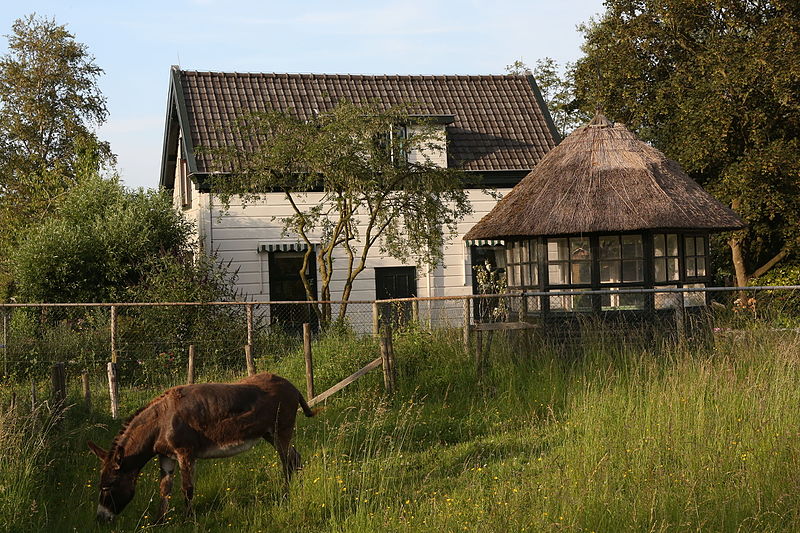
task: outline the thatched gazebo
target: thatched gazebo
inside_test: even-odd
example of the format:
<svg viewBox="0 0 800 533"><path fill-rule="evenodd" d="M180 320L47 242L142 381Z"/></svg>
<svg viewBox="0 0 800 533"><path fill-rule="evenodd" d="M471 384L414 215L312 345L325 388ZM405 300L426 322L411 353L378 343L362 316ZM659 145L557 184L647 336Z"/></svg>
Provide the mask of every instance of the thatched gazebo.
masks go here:
<svg viewBox="0 0 800 533"><path fill-rule="evenodd" d="M479 222L464 237L467 241L501 240L505 242L505 266L510 290L553 291L618 290L632 288L703 287L709 280L709 233L739 229L745 225L738 216L707 193L673 161L656 149L640 140L622 124L613 124L599 113L590 123L577 129L546 155L533 170ZM538 305L541 311L577 311L650 310L670 306L669 299L642 293L542 298Z"/></svg>

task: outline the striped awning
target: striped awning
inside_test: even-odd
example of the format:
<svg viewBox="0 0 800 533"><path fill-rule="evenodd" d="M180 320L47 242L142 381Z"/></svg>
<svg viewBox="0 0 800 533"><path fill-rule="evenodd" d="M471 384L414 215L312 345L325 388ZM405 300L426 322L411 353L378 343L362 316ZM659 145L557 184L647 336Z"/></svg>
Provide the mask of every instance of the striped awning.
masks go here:
<svg viewBox="0 0 800 533"><path fill-rule="evenodd" d="M279 242L258 242L258 253L273 252L307 251L308 247L306 243L296 242L285 242L287 241Z"/></svg>
<svg viewBox="0 0 800 533"><path fill-rule="evenodd" d="M468 246L505 246L505 242L503 240L485 239L481 239L477 240L470 240L466 241Z"/></svg>

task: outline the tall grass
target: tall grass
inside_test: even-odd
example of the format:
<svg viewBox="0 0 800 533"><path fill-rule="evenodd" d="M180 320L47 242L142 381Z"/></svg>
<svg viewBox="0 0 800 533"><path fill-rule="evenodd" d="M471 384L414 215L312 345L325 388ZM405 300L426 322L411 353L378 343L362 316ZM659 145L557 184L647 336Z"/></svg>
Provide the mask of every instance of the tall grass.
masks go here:
<svg viewBox="0 0 800 533"><path fill-rule="evenodd" d="M50 413L45 406L40 406L31 412L23 413L10 408L0 415L0 531L13 531L23 522L33 527L41 523L39 512L41 487L44 482L51 444L60 415Z"/></svg>
<svg viewBox="0 0 800 533"><path fill-rule="evenodd" d="M288 500L283 496L276 453L265 445L236 458L201 462L197 470L196 520L184 519L177 490L167 529L178 531L450 531L795 531L800 529L800 340L794 333L755 328L677 349L668 339L648 337L645 342L620 342L598 329L571 349L499 336L492 341L487 374L478 383L470 356L461 349L458 332L405 331L395 341L400 387L394 398L383 397L379 372L336 397L316 419L299 419L296 443L306 466L293 482ZM32 481L20 480L21 491L12 504L0 503L0 522L15 530L84 530L91 521L96 499L96 460L83 451L86 436L107 444L117 425L95 413L87 423L85 413L68 416L66 426L81 434L55 446L44 440L39 455L32 456ZM314 345L326 382L350 372L347 360L372 358L370 343L342 333ZM122 532L150 526L157 490L156 467L144 471L136 498L113 528ZM303 383L301 354L272 360L270 369ZM130 410L159 391L126 391ZM34 499L42 517L34 523L25 511ZM3 445L0 464L12 460ZM97 427L96 422L108 423L108 431Z"/></svg>

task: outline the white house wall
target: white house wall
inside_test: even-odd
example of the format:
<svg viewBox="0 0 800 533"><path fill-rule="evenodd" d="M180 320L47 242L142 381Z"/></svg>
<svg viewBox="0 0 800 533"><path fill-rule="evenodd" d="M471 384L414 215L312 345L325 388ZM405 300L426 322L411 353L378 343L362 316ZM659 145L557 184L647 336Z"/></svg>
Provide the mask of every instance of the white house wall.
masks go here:
<svg viewBox="0 0 800 533"><path fill-rule="evenodd" d="M223 212L219 201L212 201L211 195L194 189L191 207L182 209L187 217L197 223L199 235L204 251L215 251L219 261L226 264L230 261L232 270L239 271L236 287L243 295L255 300L269 300L268 252L257 252L260 243L297 243L299 238L282 236L283 226L281 218L290 216L293 212L282 193L265 194L261 200L244 206L233 202L227 212ZM450 238L444 250L443 262L429 273L423 268L417 268L417 296L450 296L472 294L472 279L468 251L462 238L465 233L497 203L493 197L479 190L468 190L474 212L458 224L458 234ZM350 300L374 300L376 295L374 267L414 266L381 254L377 244L371 251L366 270L359 275L354 284ZM335 257L331 289L333 300L341 296L346 276L344 269L346 258L342 249ZM317 205L322 199L324 193L309 193L298 197L301 209ZM502 189L497 192L506 193L509 189ZM176 192L176 200L180 202L180 195ZM344 268L336 268L337 262Z"/></svg>
<svg viewBox="0 0 800 533"><path fill-rule="evenodd" d="M419 150L413 150L408 154L407 159L409 163L425 162L428 161L433 164L442 168L447 168L446 131L443 126L438 129L436 129L429 143L431 147L425 147ZM408 126L407 130L409 136L413 136L417 132L424 131L422 127L418 126Z"/></svg>

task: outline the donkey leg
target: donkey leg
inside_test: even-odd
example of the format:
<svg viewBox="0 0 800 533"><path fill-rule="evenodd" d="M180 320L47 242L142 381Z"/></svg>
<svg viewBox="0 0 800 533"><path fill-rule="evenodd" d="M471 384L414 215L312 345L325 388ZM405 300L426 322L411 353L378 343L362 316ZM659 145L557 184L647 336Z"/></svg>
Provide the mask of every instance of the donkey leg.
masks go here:
<svg viewBox="0 0 800 533"><path fill-rule="evenodd" d="M186 512L187 516L191 516L193 513L192 502L194 487L195 459L188 454L178 454L178 464L181 472L182 490L186 503Z"/></svg>
<svg viewBox="0 0 800 533"><path fill-rule="evenodd" d="M163 455L159 455L160 477L160 493L161 499L159 511L155 521L158 523L162 521L169 508L169 499L173 484L173 476L176 464L176 460Z"/></svg>
<svg viewBox="0 0 800 533"><path fill-rule="evenodd" d="M294 428L287 428L278 431L274 438L274 445L278 453L282 463L286 488L288 493L289 485L293 472L300 467L300 455L291 444L293 436Z"/></svg>

